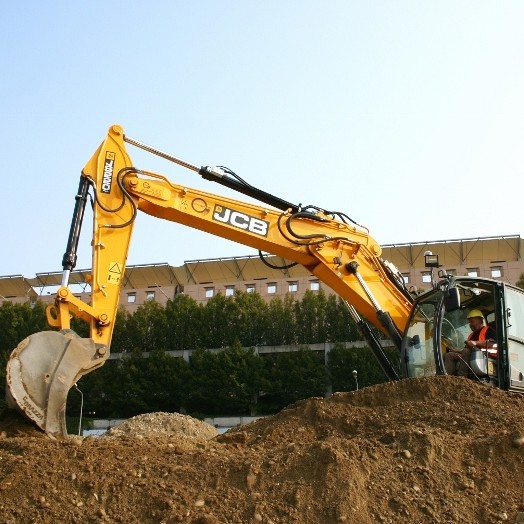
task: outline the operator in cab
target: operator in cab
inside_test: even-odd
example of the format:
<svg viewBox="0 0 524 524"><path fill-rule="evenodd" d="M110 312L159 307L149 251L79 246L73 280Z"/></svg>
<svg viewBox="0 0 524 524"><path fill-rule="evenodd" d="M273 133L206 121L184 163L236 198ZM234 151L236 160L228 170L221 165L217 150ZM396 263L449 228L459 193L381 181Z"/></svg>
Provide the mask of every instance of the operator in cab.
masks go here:
<svg viewBox="0 0 524 524"><path fill-rule="evenodd" d="M490 326L484 324L484 317L482 312L478 309L473 309L468 313L467 317L471 332L466 341L463 349L449 348L444 356L445 369L447 374L467 377L470 369L470 359L471 353L475 348L487 350L496 346L496 331Z"/></svg>

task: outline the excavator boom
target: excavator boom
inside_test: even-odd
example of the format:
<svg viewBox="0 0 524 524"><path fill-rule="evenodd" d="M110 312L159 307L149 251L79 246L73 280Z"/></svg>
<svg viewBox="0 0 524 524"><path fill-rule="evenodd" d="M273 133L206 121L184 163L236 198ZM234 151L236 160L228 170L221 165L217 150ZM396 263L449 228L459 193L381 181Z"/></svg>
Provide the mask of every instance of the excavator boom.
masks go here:
<svg viewBox="0 0 524 524"><path fill-rule="evenodd" d="M37 333L22 342L12 353L7 368L8 400L50 435L65 435L65 407L68 391L80 377L103 365L108 356L134 223L139 211L219 236L302 265L344 299L357 323L364 317L398 345L409 316L413 301L397 271L380 258L381 248L364 227L360 226L343 214L323 210L315 206L298 206L253 187L226 168L197 167L127 137L120 125L110 127L106 138L82 170L67 247L63 260L63 278L54 303L47 309L48 323L59 331ZM197 173L204 178L235 190L266 205L252 204L175 184L162 175L134 167L126 148L126 143L148 150ZM85 207L90 192L93 199L91 298L89 305L75 297L68 287L69 274L76 264L77 250ZM90 337L84 340L70 330L71 315L84 319L90 325Z"/></svg>

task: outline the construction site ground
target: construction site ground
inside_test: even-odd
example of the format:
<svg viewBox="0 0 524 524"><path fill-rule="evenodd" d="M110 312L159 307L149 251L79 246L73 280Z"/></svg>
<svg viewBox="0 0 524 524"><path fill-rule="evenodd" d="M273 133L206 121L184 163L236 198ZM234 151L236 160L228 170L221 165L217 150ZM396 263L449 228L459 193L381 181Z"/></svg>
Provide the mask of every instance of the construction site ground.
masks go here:
<svg viewBox="0 0 524 524"><path fill-rule="evenodd" d="M0 522L5 524L108 523L222 524L249 523L275 524L476 523L524 523L524 400L520 395L509 393L461 377L431 377L384 384L326 398L312 398L294 404L277 414L218 435L214 427L181 414L161 413L137 416L101 437L70 437L52 440L13 412L5 412L0 418Z"/></svg>

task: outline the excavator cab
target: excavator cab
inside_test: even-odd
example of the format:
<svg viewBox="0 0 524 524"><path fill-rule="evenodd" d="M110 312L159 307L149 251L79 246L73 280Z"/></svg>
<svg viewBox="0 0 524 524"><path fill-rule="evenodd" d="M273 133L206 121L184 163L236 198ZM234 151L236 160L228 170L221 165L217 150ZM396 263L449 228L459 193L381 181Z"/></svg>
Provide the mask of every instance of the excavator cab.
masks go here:
<svg viewBox="0 0 524 524"><path fill-rule="evenodd" d="M468 314L473 310L481 311L485 325L492 327L496 334L496 340L489 347L472 351L468 364L470 378L488 383L505 390L524 391L524 290L494 280L469 277L449 277L431 290L417 297L407 325L401 348L401 359L402 375L406 378L445 374L444 355L450 349L461 349L471 332L468 322ZM456 296L456 300L449 301L450 294Z"/></svg>

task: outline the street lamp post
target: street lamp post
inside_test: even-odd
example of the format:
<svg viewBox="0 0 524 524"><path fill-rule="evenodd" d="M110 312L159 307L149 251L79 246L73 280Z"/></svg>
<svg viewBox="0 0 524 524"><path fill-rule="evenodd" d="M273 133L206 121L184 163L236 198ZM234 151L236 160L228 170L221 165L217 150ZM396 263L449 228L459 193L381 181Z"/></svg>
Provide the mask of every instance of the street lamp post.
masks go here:
<svg viewBox="0 0 524 524"><path fill-rule="evenodd" d="M82 432L82 426L83 406L83 395L82 391L78 388L77 384L75 383L73 388L79 392L81 396L80 411L79 420L78 431L78 435L81 436Z"/></svg>

